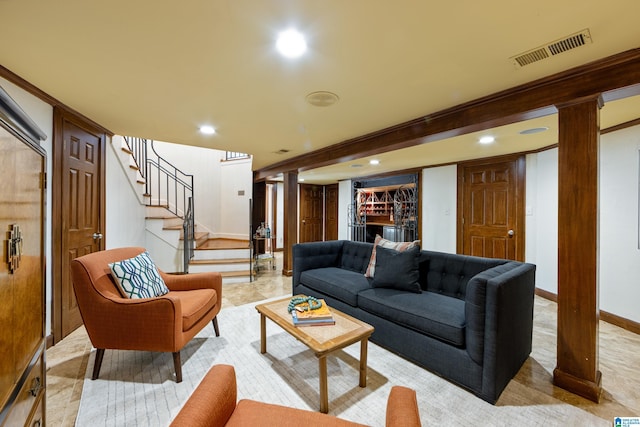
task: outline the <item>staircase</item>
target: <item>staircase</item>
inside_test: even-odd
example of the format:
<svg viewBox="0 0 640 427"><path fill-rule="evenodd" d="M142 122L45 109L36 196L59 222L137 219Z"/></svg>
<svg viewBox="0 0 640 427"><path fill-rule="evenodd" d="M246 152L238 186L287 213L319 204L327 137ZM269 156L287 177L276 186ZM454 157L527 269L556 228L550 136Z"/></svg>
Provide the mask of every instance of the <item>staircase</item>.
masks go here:
<svg viewBox="0 0 640 427"><path fill-rule="evenodd" d="M250 282L251 275L249 240L240 240L212 238L208 230L198 231L205 228L194 221L193 236L189 245L192 249L188 254L184 254L185 243L184 236L184 210L154 195L154 186L149 184L147 166L139 165L136 157L143 158L147 155L134 156L140 148L132 149L124 137L114 136L112 140L112 146L125 170L140 202L146 206L145 223L148 246L154 248L153 259L164 271L179 272L187 271L191 273L210 271L221 272L224 284Z"/></svg>
<svg viewBox="0 0 640 427"><path fill-rule="evenodd" d="M191 260L189 272L216 271L221 272L223 279L223 283L235 283L246 282L250 280L250 253L248 240L222 239L207 239L201 244L196 246L194 259Z"/></svg>

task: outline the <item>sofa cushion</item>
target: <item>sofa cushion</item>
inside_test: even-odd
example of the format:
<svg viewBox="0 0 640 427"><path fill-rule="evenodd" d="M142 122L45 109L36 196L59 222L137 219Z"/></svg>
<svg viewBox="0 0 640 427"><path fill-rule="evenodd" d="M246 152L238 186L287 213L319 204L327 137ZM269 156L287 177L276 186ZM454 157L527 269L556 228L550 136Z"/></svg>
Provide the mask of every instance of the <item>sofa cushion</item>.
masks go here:
<svg viewBox="0 0 640 427"><path fill-rule="evenodd" d="M157 269L149 254L145 251L135 257L108 264L117 285L123 297L133 299L158 297L167 294L169 290Z"/></svg>
<svg viewBox="0 0 640 427"><path fill-rule="evenodd" d="M342 248L341 256L339 265L342 268L349 270L358 272L362 274L365 272L371 257L372 250L372 246L370 243L350 241L344 241Z"/></svg>
<svg viewBox="0 0 640 427"><path fill-rule="evenodd" d="M419 247L415 246L403 252L400 252L382 247L377 248L375 275L372 282L372 287L388 287L415 293L421 293L420 285L418 281L419 277L419 266L418 262L420 253Z"/></svg>
<svg viewBox="0 0 640 427"><path fill-rule="evenodd" d="M358 305L361 309L403 326L407 327L451 344L461 347L465 345L465 305L464 301L431 292L424 292L418 294L387 288L375 288L362 291L358 296Z"/></svg>
<svg viewBox="0 0 640 427"><path fill-rule="evenodd" d="M300 284L326 295L328 295L352 306L357 306L358 297L358 293L363 290L371 288L370 281L361 274L361 273L334 267L328 267L309 270L302 272L300 278Z"/></svg>
<svg viewBox="0 0 640 427"><path fill-rule="evenodd" d="M404 251L415 246L419 247L420 243L420 239L412 242L393 242L376 235L368 266L365 273L365 277L373 278L375 276L376 258L376 251L378 247L383 247L389 249L393 249L400 252Z"/></svg>
<svg viewBox="0 0 640 427"><path fill-rule="evenodd" d="M508 262L507 260L499 259L483 258L465 255L453 254L429 251L423 251L421 258L421 263L428 260L426 277L422 276L420 278L422 289L465 300L467 284L470 279L477 274L488 269Z"/></svg>

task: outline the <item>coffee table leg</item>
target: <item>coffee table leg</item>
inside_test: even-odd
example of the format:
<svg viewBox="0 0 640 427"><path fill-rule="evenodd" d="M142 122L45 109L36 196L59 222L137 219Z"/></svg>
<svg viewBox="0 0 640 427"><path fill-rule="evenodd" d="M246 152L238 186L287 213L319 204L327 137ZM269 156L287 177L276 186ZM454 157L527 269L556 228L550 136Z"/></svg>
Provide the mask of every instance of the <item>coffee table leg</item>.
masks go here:
<svg viewBox="0 0 640 427"><path fill-rule="evenodd" d="M261 345L260 350L261 354L262 354L266 353L266 349L267 345L266 340L266 317L265 315L261 313L260 316L260 325Z"/></svg>
<svg viewBox="0 0 640 427"><path fill-rule="evenodd" d="M320 412L324 413L328 413L328 395L327 372L327 361L325 356L321 356L319 359L319 374L320 396Z"/></svg>
<svg viewBox="0 0 640 427"><path fill-rule="evenodd" d="M361 341L360 362L360 370L359 387L366 387L367 377L367 355L368 339L366 338Z"/></svg>

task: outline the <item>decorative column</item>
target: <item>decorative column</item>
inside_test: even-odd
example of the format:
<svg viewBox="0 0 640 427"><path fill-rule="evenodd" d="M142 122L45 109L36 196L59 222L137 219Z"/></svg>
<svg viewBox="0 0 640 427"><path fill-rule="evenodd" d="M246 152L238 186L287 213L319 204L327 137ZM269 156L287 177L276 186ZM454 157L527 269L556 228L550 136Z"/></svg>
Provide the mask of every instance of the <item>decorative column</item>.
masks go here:
<svg viewBox="0 0 640 427"><path fill-rule="evenodd" d="M602 101L600 96L595 96L559 106L558 185L558 316L557 343L557 364L553 374L553 384L598 403L602 389L598 357L599 310L598 295L598 225L599 219L598 206L599 118Z"/></svg>
<svg viewBox="0 0 640 427"><path fill-rule="evenodd" d="M283 240L283 267L282 274L286 276L292 276L293 272L293 267L292 246L297 243L298 238L297 234L298 214L298 173L297 172L284 172L284 191Z"/></svg>

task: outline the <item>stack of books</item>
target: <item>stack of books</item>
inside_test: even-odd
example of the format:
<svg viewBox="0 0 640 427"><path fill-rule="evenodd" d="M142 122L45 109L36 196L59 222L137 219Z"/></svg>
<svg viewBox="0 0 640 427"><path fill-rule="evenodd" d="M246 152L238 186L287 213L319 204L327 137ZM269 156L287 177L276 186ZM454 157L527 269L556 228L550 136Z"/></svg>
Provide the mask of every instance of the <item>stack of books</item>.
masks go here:
<svg viewBox="0 0 640 427"><path fill-rule="evenodd" d="M320 308L313 310L304 310L309 308L306 304L301 304L291 312L294 326L314 326L333 325L335 324L335 320L329 308L323 299L319 299L322 304Z"/></svg>

